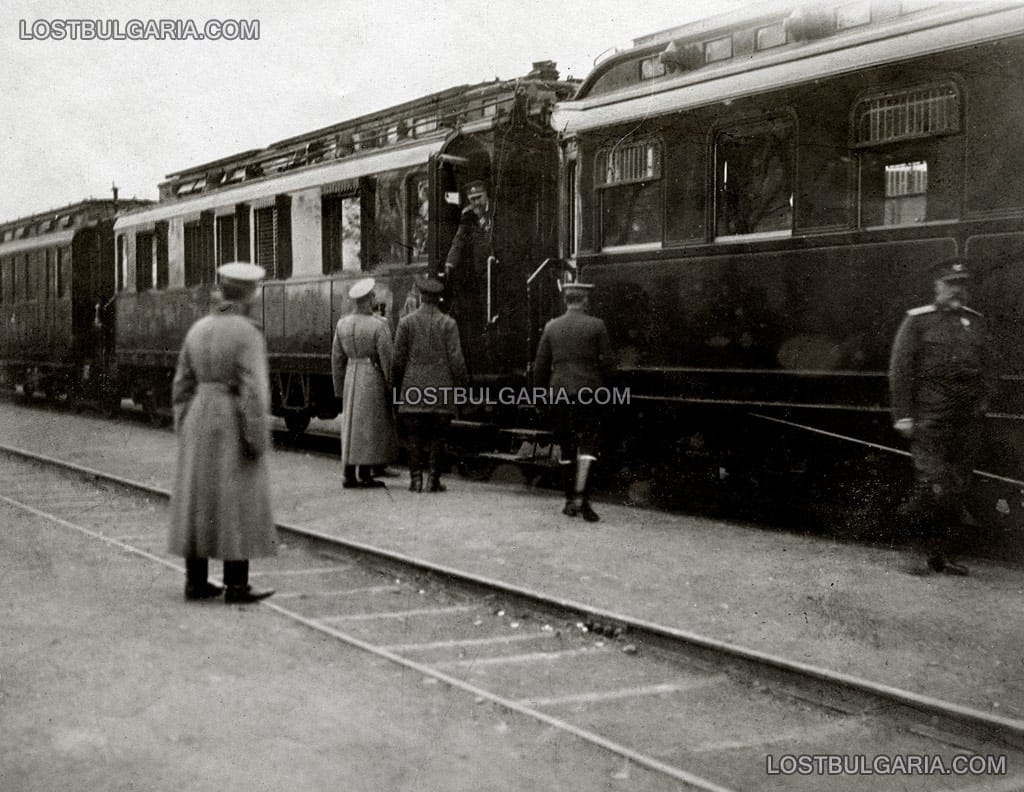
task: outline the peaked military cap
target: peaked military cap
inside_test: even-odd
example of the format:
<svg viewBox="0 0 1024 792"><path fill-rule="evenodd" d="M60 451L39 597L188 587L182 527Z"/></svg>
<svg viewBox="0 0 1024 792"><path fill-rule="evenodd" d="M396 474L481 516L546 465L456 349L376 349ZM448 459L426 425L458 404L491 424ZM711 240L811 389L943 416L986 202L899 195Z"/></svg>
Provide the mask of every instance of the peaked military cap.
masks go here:
<svg viewBox="0 0 1024 792"><path fill-rule="evenodd" d="M466 185L465 192L467 197L478 194L486 193L488 189L486 182L482 180L473 180Z"/></svg>
<svg viewBox="0 0 1024 792"><path fill-rule="evenodd" d="M939 262L931 268L933 279L937 281L950 281L971 279L971 275L969 271L967 259L958 257Z"/></svg>
<svg viewBox="0 0 1024 792"><path fill-rule="evenodd" d="M430 277L421 277L416 279L416 286L422 293L439 294L444 291L444 284L436 278Z"/></svg>
<svg viewBox="0 0 1024 792"><path fill-rule="evenodd" d="M232 262L220 266L217 270L222 283L233 283L241 285L253 285L265 276L265 269L257 265L245 262Z"/></svg>
<svg viewBox="0 0 1024 792"><path fill-rule="evenodd" d="M584 283L577 281L567 282L562 284L562 293L565 295L573 294L580 295L587 295L594 288L594 284Z"/></svg>
<svg viewBox="0 0 1024 792"><path fill-rule="evenodd" d="M372 277L362 279L353 284L348 293L349 298L356 300L360 299L370 294L373 290L375 286L375 281Z"/></svg>

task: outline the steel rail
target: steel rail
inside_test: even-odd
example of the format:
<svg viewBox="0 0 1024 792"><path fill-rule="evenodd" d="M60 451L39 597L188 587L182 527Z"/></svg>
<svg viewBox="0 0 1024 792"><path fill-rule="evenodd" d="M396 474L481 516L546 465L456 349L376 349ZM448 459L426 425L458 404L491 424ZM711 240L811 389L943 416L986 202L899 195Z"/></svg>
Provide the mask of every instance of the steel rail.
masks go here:
<svg viewBox="0 0 1024 792"><path fill-rule="evenodd" d="M933 719L953 733L966 727L984 739L999 741L1016 748L1024 748L1024 720L1004 717L852 675L801 662L602 608L438 564L363 543L284 523L277 523L277 528L284 533L342 548L375 561L392 563L424 573L439 576L460 584L501 593L549 609L554 609L591 620L620 626L639 636L699 650L758 669L782 674L785 679L806 684L810 680L836 692L845 692ZM0 452L63 468L87 476L165 498L170 498L170 491L81 465L0 443Z"/></svg>

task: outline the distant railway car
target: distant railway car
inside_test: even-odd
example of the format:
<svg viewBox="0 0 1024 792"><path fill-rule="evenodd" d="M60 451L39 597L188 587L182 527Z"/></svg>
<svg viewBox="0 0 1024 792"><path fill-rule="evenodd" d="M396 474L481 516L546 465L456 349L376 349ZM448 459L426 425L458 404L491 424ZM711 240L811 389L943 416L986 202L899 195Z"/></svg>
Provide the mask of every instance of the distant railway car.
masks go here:
<svg viewBox="0 0 1024 792"><path fill-rule="evenodd" d="M409 297L414 275L441 270L460 221L463 188L470 179L488 180L495 205L494 244L498 259L478 302L461 308L482 330L462 340L474 361L476 377L524 376L530 352L527 345L526 280L541 262L557 253L557 141L548 121L553 102L571 95L577 83L560 80L553 63L541 62L525 78L454 88L376 113L173 174L162 185L159 205L122 215L115 224L118 372L134 398L155 413L166 409L177 351L188 325L207 310L217 265L236 259L253 260L268 270L259 315L267 338L273 385L273 410L295 430L303 430L312 416L333 417L338 410L330 378L331 341L335 322L348 309L347 292L353 280L372 274L377 280L378 310L394 325ZM507 309L488 311L484 294L492 297L505 288Z"/></svg>
<svg viewBox="0 0 1024 792"><path fill-rule="evenodd" d="M598 65L573 100L559 104L552 121L561 134L564 250L597 286L595 309L608 323L635 406L655 430L626 438L650 459L704 455L718 433L732 449L753 444L759 425L781 437L785 426L798 445L814 437L867 449L862 440L900 446L889 426L886 370L891 342L905 310L932 301L931 263L960 253L976 263L973 306L989 317L1001 362L1001 388L990 417L995 440L987 448L986 471L1015 479L1021 478L1024 359L1024 97L1024 9L1017 3L934 3L864 0L801 6L770 3L648 36ZM765 466L804 464L774 440L760 447ZM991 504L1002 513L1021 504L1004 494Z"/></svg>
<svg viewBox="0 0 1024 792"><path fill-rule="evenodd" d="M113 342L113 317L110 302L113 295L113 217L119 209L145 205L147 201L88 200L0 224L0 365L6 386L22 386L27 396L39 391L53 397L112 396L105 366Z"/></svg>

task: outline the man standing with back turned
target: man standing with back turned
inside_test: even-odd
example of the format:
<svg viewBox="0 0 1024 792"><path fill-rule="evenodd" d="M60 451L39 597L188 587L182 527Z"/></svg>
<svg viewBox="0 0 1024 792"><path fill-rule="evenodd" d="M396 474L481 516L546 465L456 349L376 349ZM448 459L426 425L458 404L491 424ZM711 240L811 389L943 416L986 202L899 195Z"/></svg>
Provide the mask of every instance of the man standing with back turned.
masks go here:
<svg viewBox="0 0 1024 792"><path fill-rule="evenodd" d="M927 535L930 545L928 565L933 571L956 575L968 575L967 567L953 559L963 545L961 516L977 449L982 420L987 408L990 371L986 357L986 338L983 316L966 306L969 273L966 260L957 258L941 262L933 268L935 299L932 304L909 310L899 329L892 350L889 375L894 429L909 439L915 473L914 489L900 512Z"/></svg>
<svg viewBox="0 0 1024 792"><path fill-rule="evenodd" d="M590 472L599 450L600 408L593 403L594 390L601 387L614 368L610 339L604 321L588 314L591 285L576 282L565 284L562 289L566 310L563 315L547 322L538 346L535 363L535 382L537 386L549 388L553 401L554 432L561 449L566 500L562 513L568 516L582 516L587 522L597 522L599 517L589 504ZM569 403L553 398L563 392Z"/></svg>

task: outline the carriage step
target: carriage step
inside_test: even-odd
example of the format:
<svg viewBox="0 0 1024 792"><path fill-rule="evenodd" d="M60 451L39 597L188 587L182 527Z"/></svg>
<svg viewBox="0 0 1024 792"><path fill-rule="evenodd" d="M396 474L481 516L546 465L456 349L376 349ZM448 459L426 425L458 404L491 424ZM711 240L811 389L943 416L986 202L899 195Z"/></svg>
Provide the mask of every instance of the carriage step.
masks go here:
<svg viewBox="0 0 1024 792"><path fill-rule="evenodd" d="M549 440L553 438L553 434L550 430L523 428L503 428L499 430L499 434L511 436L515 438L535 440L538 441L542 439Z"/></svg>
<svg viewBox="0 0 1024 792"><path fill-rule="evenodd" d="M479 455L482 458L495 461L537 468L546 468L555 469L559 467L559 463L555 459L550 456L524 456L514 453L492 452L487 452Z"/></svg>

